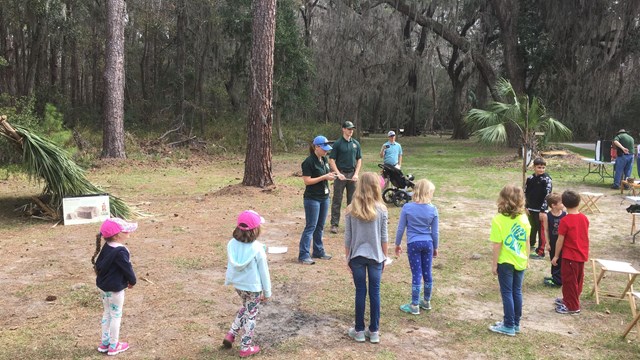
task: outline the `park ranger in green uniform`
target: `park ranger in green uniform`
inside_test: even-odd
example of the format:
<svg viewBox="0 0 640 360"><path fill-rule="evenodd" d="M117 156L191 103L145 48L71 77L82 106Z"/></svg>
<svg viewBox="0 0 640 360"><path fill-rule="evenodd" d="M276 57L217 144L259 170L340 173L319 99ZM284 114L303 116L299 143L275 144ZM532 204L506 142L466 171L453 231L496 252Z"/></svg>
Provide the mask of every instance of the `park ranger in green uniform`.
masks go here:
<svg viewBox="0 0 640 360"><path fill-rule="evenodd" d="M334 182L334 188L331 207L331 233L337 234L340 218L341 205L345 187L347 191L347 205L350 204L354 193L362 161L361 148L359 142L352 137L355 127L351 121L345 121L342 125L342 135L333 145L333 149L329 156L329 163L332 171L337 174L337 178Z"/></svg>

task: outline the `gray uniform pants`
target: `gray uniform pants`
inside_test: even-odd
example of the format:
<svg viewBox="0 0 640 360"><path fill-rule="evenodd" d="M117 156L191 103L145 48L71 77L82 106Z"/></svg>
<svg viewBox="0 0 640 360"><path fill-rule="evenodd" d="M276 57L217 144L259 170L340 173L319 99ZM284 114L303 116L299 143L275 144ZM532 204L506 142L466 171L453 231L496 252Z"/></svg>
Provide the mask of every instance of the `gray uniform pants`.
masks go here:
<svg viewBox="0 0 640 360"><path fill-rule="evenodd" d="M331 206L331 226L338 226L340 221L340 213L344 190L346 187L347 193L347 206L351 203L352 198L355 191L356 183L350 180L340 180L336 178L334 182L333 194ZM351 179L355 172L341 172L347 179Z"/></svg>

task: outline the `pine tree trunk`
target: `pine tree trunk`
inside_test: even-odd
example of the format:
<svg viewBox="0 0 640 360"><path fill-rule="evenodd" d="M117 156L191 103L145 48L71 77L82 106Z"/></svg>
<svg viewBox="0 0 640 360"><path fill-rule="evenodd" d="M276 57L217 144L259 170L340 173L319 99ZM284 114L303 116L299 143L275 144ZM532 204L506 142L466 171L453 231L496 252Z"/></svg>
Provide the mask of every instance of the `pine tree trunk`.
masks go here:
<svg viewBox="0 0 640 360"><path fill-rule="evenodd" d="M103 145L102 158L126 158L124 143L124 126L123 122L124 110L124 36L126 9L124 0L107 0L107 26L108 30L106 50L105 79L104 117L103 122Z"/></svg>
<svg viewBox="0 0 640 360"><path fill-rule="evenodd" d="M176 32L176 53L176 73L175 93L177 105L174 112L177 126L183 134L187 134L190 131L186 129L185 114L185 73L186 59L185 55L186 9L186 4L184 0L178 0L176 6L177 15Z"/></svg>
<svg viewBox="0 0 640 360"><path fill-rule="evenodd" d="M242 184L246 186L264 187L273 185L271 144L273 115L272 110L272 98L275 28L276 0L253 0L252 42L251 57L250 110L247 128L247 146L244 177Z"/></svg>

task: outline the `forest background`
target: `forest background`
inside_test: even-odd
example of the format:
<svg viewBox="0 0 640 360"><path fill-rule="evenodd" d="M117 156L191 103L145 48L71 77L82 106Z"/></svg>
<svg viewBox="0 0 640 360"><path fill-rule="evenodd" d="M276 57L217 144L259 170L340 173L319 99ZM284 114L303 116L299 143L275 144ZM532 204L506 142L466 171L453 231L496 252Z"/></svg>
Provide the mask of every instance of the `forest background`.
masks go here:
<svg viewBox="0 0 640 360"><path fill-rule="evenodd" d="M636 137L638 129L640 71L636 65L640 54L640 1L562 1L506 0L428 1L406 0L277 0L273 95L274 151L285 151L319 133L336 138L343 120L355 121L359 132L371 133L403 128L406 135L446 133L459 140L470 137L462 117L471 108L482 108L489 100L498 100L492 88L498 77L508 78L516 92L542 98L549 113L573 130L574 138L586 141L611 138L617 129L624 127ZM246 124L249 104L252 1L248 0L132 0L125 3L125 127L128 147L151 145L187 145L213 153L242 150L246 144ZM103 127L105 94L106 1L60 0L0 0L0 113L9 115L10 121L36 128L62 143L95 154L91 147ZM0 163L18 161L15 151L0 151Z"/></svg>

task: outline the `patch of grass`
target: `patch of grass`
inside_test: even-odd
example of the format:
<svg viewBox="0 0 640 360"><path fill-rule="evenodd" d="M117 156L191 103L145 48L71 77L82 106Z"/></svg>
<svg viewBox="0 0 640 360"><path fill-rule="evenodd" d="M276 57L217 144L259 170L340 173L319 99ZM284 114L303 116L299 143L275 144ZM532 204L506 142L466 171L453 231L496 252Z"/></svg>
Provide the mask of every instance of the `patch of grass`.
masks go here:
<svg viewBox="0 0 640 360"><path fill-rule="evenodd" d="M191 321L186 323L183 326L183 330L188 333L202 333L206 332L208 328L201 324L194 322Z"/></svg>
<svg viewBox="0 0 640 360"><path fill-rule="evenodd" d="M187 270L200 270L204 269L205 260L201 257L193 258L186 258L180 257L175 259L174 257L173 262L178 269Z"/></svg>
<svg viewBox="0 0 640 360"><path fill-rule="evenodd" d="M273 347L280 353L285 353L293 355L300 353L298 352L305 347L304 340L300 338L296 337L290 337Z"/></svg>
<svg viewBox="0 0 640 360"><path fill-rule="evenodd" d="M25 286L19 290L14 293L16 297L27 298L34 297L34 294L42 293L44 289L48 287L44 284L30 284L26 286Z"/></svg>
<svg viewBox="0 0 640 360"><path fill-rule="evenodd" d="M173 226L173 230L171 230L175 233L183 233L187 232L187 229L185 227L181 226Z"/></svg>
<svg viewBox="0 0 640 360"><path fill-rule="evenodd" d="M392 351L388 349L382 349L382 350L378 352L375 356L375 359L380 360L396 360L397 358L396 354Z"/></svg>
<svg viewBox="0 0 640 360"><path fill-rule="evenodd" d="M98 295L95 289L85 285L67 293L67 295L63 297L62 301L66 304L68 302L73 306L99 308L101 308L101 304L97 301Z"/></svg>

